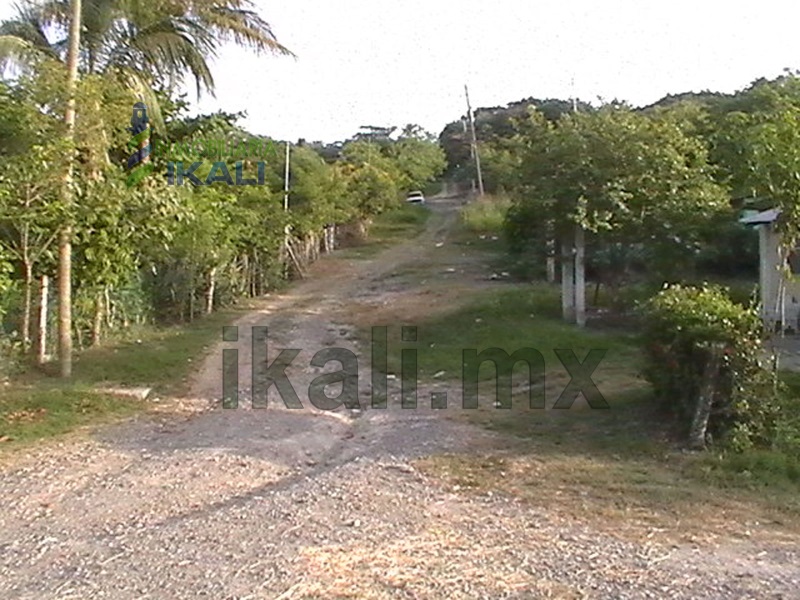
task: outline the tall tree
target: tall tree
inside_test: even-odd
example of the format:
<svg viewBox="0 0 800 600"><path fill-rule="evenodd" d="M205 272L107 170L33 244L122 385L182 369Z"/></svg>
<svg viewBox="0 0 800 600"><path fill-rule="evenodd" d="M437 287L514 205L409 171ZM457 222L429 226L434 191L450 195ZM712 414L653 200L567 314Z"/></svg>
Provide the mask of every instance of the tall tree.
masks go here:
<svg viewBox="0 0 800 600"><path fill-rule="evenodd" d="M62 377L69 378L72 374L72 248L72 227L70 206L73 194L72 184L74 165L74 155L67 159L67 167L62 191L65 205L67 206L66 219L59 234L58 251L58 322L60 373ZM67 104L64 120L66 128L65 141L69 152L73 154L75 120L76 112L75 97L78 72L78 58L80 47L81 21L81 0L72 0L72 4L67 61Z"/></svg>
<svg viewBox="0 0 800 600"><path fill-rule="evenodd" d="M19 6L17 17L0 24L0 68L33 69L44 61L65 60L67 75L67 103L64 115L65 141L70 153L62 191L66 214L58 239L59 351L62 377L70 377L72 370L72 248L73 226L70 208L73 203L74 149L76 110L75 100L78 74L102 74L122 81L149 104L158 126L160 122L156 88L174 89L188 73L195 79L199 96L202 89L213 92L214 83L207 60L215 56L221 44L230 41L258 52L292 54L276 41L269 25L253 9L250 0L172 0L156 1L134 0L72 0L29 0ZM68 34L65 54L63 35L66 29Z"/></svg>
<svg viewBox="0 0 800 600"><path fill-rule="evenodd" d="M543 247L547 235L542 228L551 220L555 225L555 233L564 246L562 260L568 263L574 259L573 244L577 227L595 238L599 244L644 253L648 269L656 275L674 274L684 258L693 254L697 225L714 210L727 205L727 193L713 180L704 143L688 135L671 119L662 119L641 115L624 106L609 105L594 113L567 115L553 125L537 112L522 126L518 141L522 158L521 174L509 218L510 233L518 241L535 236Z"/></svg>

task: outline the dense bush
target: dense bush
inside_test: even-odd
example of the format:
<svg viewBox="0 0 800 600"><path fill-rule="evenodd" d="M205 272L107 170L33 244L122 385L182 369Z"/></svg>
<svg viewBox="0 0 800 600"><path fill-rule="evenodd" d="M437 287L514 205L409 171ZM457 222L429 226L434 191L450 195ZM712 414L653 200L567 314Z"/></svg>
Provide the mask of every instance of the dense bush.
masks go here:
<svg viewBox="0 0 800 600"><path fill-rule="evenodd" d="M774 373L765 363L765 354L762 341L762 324L756 310L734 303L722 288L713 286L685 287L675 285L664 289L645 304L646 377L652 384L658 399L689 432L705 396L710 399L710 412L707 423L707 432L715 438L720 438L737 448L772 445L778 428L779 387ZM708 369L717 354L718 368Z"/></svg>

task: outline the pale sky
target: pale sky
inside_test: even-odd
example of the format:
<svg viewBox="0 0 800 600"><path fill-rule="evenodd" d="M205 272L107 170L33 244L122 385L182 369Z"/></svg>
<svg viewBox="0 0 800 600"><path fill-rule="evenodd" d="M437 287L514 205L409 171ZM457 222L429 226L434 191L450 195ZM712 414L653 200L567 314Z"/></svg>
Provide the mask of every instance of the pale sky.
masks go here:
<svg viewBox="0 0 800 600"><path fill-rule="evenodd" d="M444 125L466 113L463 86L468 83L473 107L503 105L529 96L570 98L574 94L585 100L621 98L637 105L649 104L668 93L705 90L732 91L747 86L754 78L778 76L784 68L800 68L800 5L788 0L744 3L675 0L667 2L616 0L574 0L570 2L523 0L337 0L287 0L283 2L255 0L280 41L297 54L297 58L257 57L236 48L226 48L212 66L217 85L216 98L203 98L198 106L203 112L247 110L245 126L254 132L279 139L336 141L351 136L362 125L402 125L415 122L438 135ZM1 0L0 18L9 15L11 1Z"/></svg>

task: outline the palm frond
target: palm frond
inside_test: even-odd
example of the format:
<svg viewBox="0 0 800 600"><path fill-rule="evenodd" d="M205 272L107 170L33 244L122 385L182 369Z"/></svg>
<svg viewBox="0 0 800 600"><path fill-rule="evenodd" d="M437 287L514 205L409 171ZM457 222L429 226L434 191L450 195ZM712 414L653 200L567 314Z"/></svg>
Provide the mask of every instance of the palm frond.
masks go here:
<svg viewBox="0 0 800 600"><path fill-rule="evenodd" d="M45 54L40 49L30 42L18 37L9 35L0 35L0 76L8 69L24 72L28 70L40 59L44 58Z"/></svg>
<svg viewBox="0 0 800 600"><path fill-rule="evenodd" d="M292 52L278 42L269 24L256 13L248 10L235 10L224 7L220 7L204 15L203 19L221 41L232 42L240 46L249 48L259 53L265 52L295 57Z"/></svg>
<svg viewBox="0 0 800 600"><path fill-rule="evenodd" d="M31 2L17 6L17 13L16 17L0 23L0 69L4 70L10 67L25 71L41 58L58 58L57 53L45 33L48 23L41 11L41 7Z"/></svg>
<svg viewBox="0 0 800 600"><path fill-rule="evenodd" d="M188 16L196 19L211 31L218 42L232 42L237 45L251 49L259 53L264 52L288 56L295 56L292 52L278 42L269 23L264 20L256 11L253 3L249 0L193 0Z"/></svg>
<svg viewBox="0 0 800 600"><path fill-rule="evenodd" d="M194 78L199 96L203 88L211 92L214 87L214 81L206 59L215 55L215 49L211 37L201 28L195 24L182 19L165 19L138 33L129 42L130 48L134 50L139 60L162 78L173 78L189 72Z"/></svg>

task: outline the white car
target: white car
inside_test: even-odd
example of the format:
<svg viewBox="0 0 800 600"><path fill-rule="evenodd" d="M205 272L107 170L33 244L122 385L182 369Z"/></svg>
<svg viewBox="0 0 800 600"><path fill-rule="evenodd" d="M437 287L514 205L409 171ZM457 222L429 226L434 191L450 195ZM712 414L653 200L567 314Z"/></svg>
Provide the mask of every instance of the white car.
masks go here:
<svg viewBox="0 0 800 600"><path fill-rule="evenodd" d="M425 203L425 199L423 193L420 191L413 191L408 194L406 201L410 203Z"/></svg>

